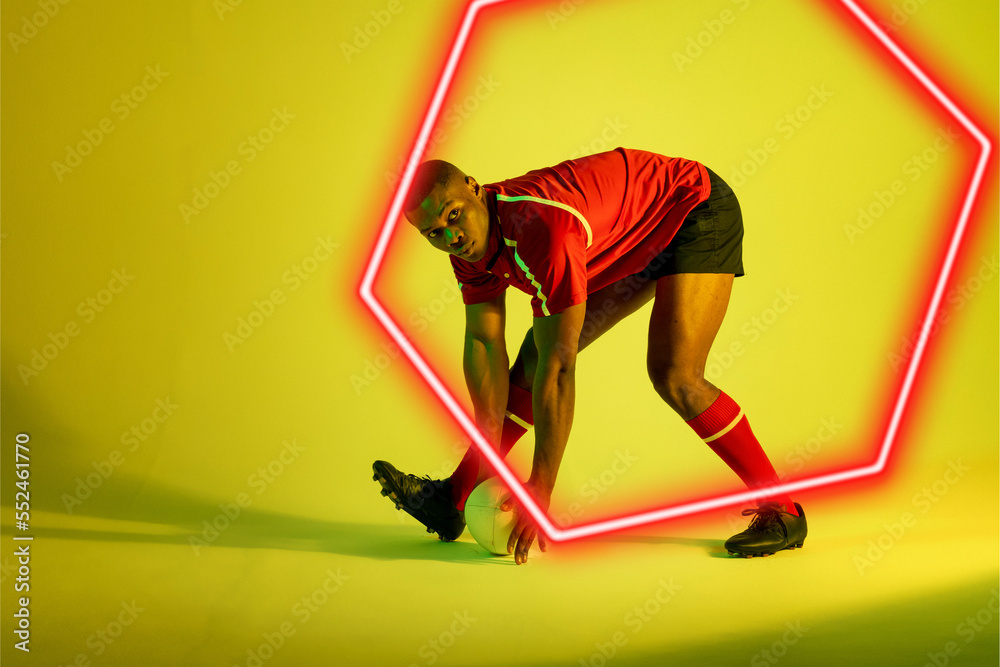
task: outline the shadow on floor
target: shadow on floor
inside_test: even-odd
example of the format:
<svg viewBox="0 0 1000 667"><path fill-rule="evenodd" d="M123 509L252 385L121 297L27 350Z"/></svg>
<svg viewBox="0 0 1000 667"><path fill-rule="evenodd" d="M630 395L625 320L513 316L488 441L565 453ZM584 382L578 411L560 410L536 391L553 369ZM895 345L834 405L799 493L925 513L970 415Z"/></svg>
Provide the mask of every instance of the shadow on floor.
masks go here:
<svg viewBox="0 0 1000 667"><path fill-rule="evenodd" d="M325 521L259 510L252 506L241 508L226 502L226 509L214 501L202 500L148 480L119 477L115 493L102 494L101 501L87 502L74 510L74 516L97 520L121 520L162 526L162 530L143 532L113 529L55 527L34 523L31 533L41 538L188 545L196 556L207 550L226 547L299 550L331 553L384 560L431 560L489 565L513 565L513 558L491 555L472 541L467 532L458 542L444 543L429 534L411 517L400 514L404 521L395 525ZM596 542L678 545L704 549L712 557L728 557L720 540L621 533L593 538ZM143 503L125 507L105 502L109 498L136 498L141 494ZM4 525L4 533L13 532L10 526Z"/></svg>

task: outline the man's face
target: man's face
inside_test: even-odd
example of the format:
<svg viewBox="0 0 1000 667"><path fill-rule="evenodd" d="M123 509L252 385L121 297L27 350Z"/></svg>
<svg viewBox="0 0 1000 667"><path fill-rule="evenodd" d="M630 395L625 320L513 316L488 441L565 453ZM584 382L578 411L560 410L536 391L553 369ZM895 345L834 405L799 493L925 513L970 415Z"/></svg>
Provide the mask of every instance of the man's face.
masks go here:
<svg viewBox="0 0 1000 667"><path fill-rule="evenodd" d="M417 209L406 212L407 219L434 247L470 262L481 261L487 251L489 217L484 189L471 177L455 175L446 185L437 184Z"/></svg>

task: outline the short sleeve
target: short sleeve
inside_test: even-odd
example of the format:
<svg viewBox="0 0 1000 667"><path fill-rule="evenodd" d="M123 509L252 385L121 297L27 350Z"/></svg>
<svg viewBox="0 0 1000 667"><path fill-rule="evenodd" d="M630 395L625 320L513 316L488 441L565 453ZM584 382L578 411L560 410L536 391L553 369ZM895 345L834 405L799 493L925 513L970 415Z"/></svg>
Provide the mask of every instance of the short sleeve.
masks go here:
<svg viewBox="0 0 1000 667"><path fill-rule="evenodd" d="M464 304L468 305L490 301L506 290L507 284L496 276L488 272L474 271L469 264L451 256L451 263L460 288Z"/></svg>

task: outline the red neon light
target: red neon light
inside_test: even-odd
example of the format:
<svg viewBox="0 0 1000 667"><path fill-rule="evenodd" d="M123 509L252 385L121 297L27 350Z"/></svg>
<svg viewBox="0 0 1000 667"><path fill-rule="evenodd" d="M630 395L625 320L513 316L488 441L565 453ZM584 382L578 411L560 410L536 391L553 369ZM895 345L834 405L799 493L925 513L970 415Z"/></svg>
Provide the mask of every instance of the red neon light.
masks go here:
<svg viewBox="0 0 1000 667"><path fill-rule="evenodd" d="M765 494L792 493L877 475L884 471L914 388L914 382L921 364L953 270L956 257L964 241L970 217L992 155L992 142L958 106L885 32L855 0L837 0L916 80L978 143L980 152L937 278L934 282L919 334L875 460L867 465L790 482L767 488L724 495L711 499L654 509L627 516L561 529L556 527L525 490L517 478L481 435L472 420L413 346L373 293L373 285L397 221L401 217L403 202L445 100L478 14L484 9L511 0L473 0L467 7L454 42L437 85L360 284L360 297L445 407L544 532L552 541L568 541L751 501Z"/></svg>

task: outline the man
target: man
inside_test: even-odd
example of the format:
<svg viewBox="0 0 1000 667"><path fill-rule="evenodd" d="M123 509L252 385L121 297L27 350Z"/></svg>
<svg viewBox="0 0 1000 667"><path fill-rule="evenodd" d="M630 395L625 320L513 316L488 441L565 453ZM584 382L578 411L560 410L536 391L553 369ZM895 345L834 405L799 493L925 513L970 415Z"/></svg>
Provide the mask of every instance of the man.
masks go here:
<svg viewBox="0 0 1000 667"><path fill-rule="evenodd" d="M779 480L737 403L703 377L708 354L726 311L734 278L742 275L742 216L735 195L722 179L699 162L623 148L566 162L496 184L482 185L449 163L433 159L420 165L403 209L408 220L434 247L448 253L467 308L463 366L479 429L502 457L533 424L536 444L527 489L543 510L547 510L573 419L576 358L579 351L652 298L647 357L648 374L655 390L751 489L777 485ZM443 540L455 540L464 529L463 503L477 483L490 475L473 445L450 479L438 481L404 474L382 460L372 466L383 492ZM761 501L748 529L725 542L729 553L750 557L802 546L807 530L804 511L786 495L780 494ZM511 285L531 295L534 321L509 372L505 338L505 290ZM547 545L527 514L512 499L503 507L519 513L508 547L523 564L536 535L543 551Z"/></svg>

